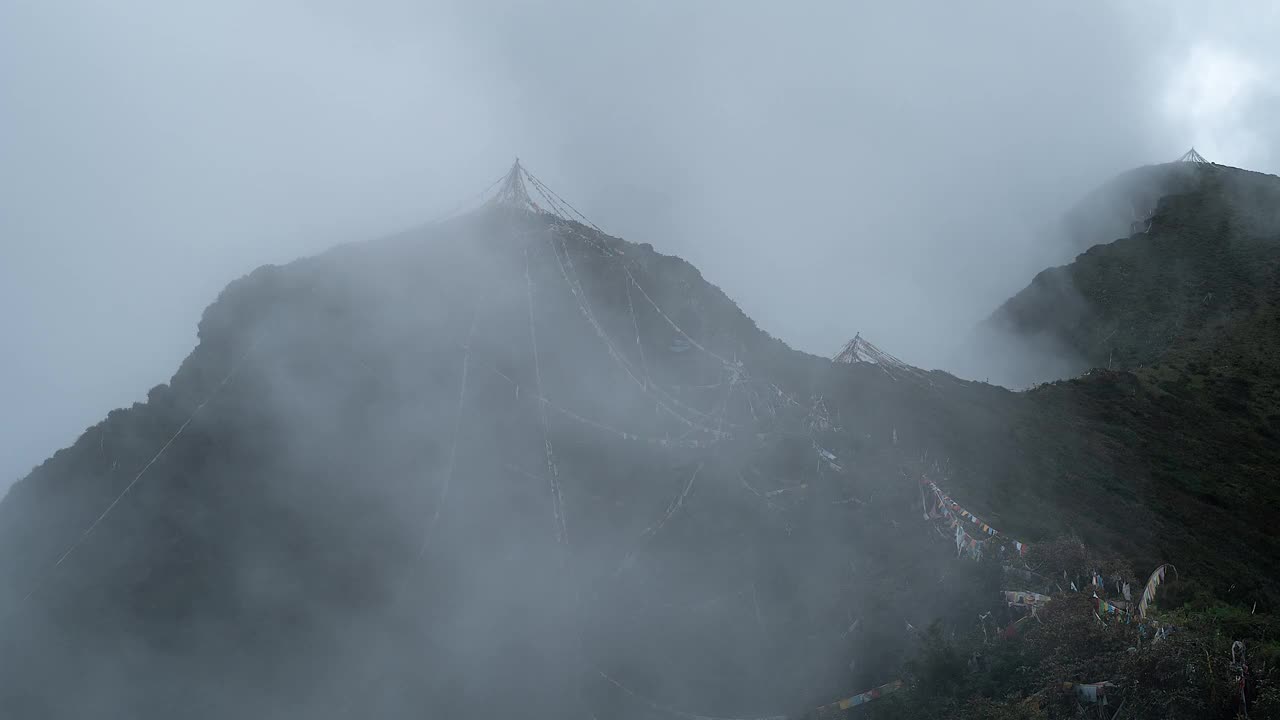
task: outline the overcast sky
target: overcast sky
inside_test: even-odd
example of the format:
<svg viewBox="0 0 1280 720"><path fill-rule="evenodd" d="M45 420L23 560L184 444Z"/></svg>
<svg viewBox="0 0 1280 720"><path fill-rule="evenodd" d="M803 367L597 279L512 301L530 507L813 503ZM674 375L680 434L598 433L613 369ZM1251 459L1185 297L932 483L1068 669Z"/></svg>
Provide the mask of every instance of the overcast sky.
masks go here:
<svg viewBox="0 0 1280 720"><path fill-rule="evenodd" d="M803 350L829 355L856 331L916 364L937 365L962 334L1044 267L1070 258L1041 231L1086 190L1129 166L1173 159L1193 144L1212 160L1275 173L1280 165L1274 130L1280 123L1280 17L1272 4L1177 3L693 2L428 3L421 0L328 1L10 0L0 3L0 471L1 488L116 407L128 405L168 378L193 346L199 314L227 282L264 263L281 263L340 242L374 237L435 218L500 175L515 155L606 230L691 260L767 330Z"/></svg>

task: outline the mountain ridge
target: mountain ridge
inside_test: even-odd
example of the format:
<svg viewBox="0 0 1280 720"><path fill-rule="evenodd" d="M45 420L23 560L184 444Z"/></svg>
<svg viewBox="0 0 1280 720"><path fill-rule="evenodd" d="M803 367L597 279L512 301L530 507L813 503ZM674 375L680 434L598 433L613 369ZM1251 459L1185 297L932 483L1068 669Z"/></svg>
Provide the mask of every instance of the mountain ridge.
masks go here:
<svg viewBox="0 0 1280 720"><path fill-rule="evenodd" d="M196 349L146 403L112 413L13 487L0 506L0 559L6 632L14 648L0 677L0 699L29 716L78 716L106 706L133 717L412 715L425 707L454 717L485 714L653 716L641 696L724 715L789 714L892 679L933 641L915 631L936 621L959 628L988 609L1003 580L998 563L958 567L950 542L916 520L929 476L1002 531L1048 549L1065 533L1142 568L1175 559L1188 579L1173 599L1205 592L1274 610L1280 591L1265 569L1276 552L1270 470L1280 466L1265 414L1272 366L1248 336L1277 317L1262 311L1211 345L1255 374L1213 372L1199 355L1153 367L1097 371L1020 394L936 372L890 373L866 362L835 363L793 350L761 329L692 265L551 213L493 207L442 224L255 271L228 286L202 316ZM1212 230L1228 208L1172 204L1152 224L1183 216ZM83 677L81 698L58 693L68 675ZM1207 546L1198 535L1228 522L1239 525ZM1258 483L1223 482L1223 476L1251 468Z"/></svg>
<svg viewBox="0 0 1280 720"><path fill-rule="evenodd" d="M446 651L470 646L447 629L505 616L463 666L508 688L487 705L552 716L576 705L578 643L619 676L618 662L666 668L656 694L693 704L726 692L747 707L816 705L849 690L842 672L849 641L819 641L796 629L844 615L840 551L864 531L830 525L861 507L790 500L817 492L842 501L859 481L820 464L811 406L796 400L825 361L795 352L763 332L686 263L544 216L495 210L435 228L257 271L231 285L201 318L199 345L167 385L152 390L147 403L114 414L15 486L3 504L14 521L0 525L7 546L25 549L4 560L8 607L29 620L13 641L31 655L0 690L11 705L38 714L75 713L75 702L42 685L72 669L102 672L109 647L132 638L140 666L153 673L168 652L186 660L165 665L172 691L111 691L136 717L166 716L195 696L214 707L240 704L266 716L307 708L323 717L341 697L395 716L420 706L463 708L479 687L407 683L400 668L420 667L449 678ZM693 602L744 588L752 595L701 619L664 606L672 592ZM192 663L216 667L242 700L211 697ZM124 499L63 564L48 567L115 497ZM740 670L716 681L698 668L735 657ZM212 400L207 397L242 355L243 368ZM150 467L131 492L122 468ZM589 605L566 617L568 589ZM296 655L308 645L323 648L331 662ZM742 621L758 628L744 638L722 631ZM270 690L250 691L255 673L275 679ZM621 701L595 682L596 704ZM791 584L820 587L799 603ZM408 597L433 609L423 617L409 612ZM901 657L901 643L884 642L878 653ZM684 660L653 641L685 647ZM845 447L822 440L826 452L847 455ZM504 600L500 588L511 583L521 592ZM519 641L522 614L534 633ZM152 466L145 448L165 447ZM913 605L943 609L922 595ZM684 682L670 668L689 663ZM34 585L36 604L18 597ZM252 650L254 663L231 660Z"/></svg>

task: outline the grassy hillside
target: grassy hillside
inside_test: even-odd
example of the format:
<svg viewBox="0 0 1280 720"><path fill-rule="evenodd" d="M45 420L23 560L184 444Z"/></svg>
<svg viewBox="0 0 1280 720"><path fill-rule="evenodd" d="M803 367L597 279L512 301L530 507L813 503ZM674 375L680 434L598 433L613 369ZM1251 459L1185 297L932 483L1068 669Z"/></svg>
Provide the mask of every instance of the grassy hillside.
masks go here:
<svg viewBox="0 0 1280 720"><path fill-rule="evenodd" d="M1188 165L1185 171L1195 173L1195 185L1160 200L1149 231L1092 248L1067 266L1048 270L993 315L991 322L1029 343L1048 338L1079 358L1082 378L1042 386L1024 397L1030 412L1015 427L1024 450L1036 446L1026 470L1011 474L1003 486L1013 493L1020 486L1039 487L1021 515L1075 516L1072 527L1107 543L1130 548L1150 563L1177 555L1197 557L1200 578L1214 578L1215 590L1276 603L1275 588L1263 570L1278 551L1270 520L1280 504L1280 466L1276 438L1280 392L1280 347L1280 178L1220 166Z"/></svg>
<svg viewBox="0 0 1280 720"><path fill-rule="evenodd" d="M1184 172L1194 173L1194 185L1158 200L1149 230L1089 249L1069 265L1041 272L1031 284L994 313L987 324L1026 342L1050 340L1075 358L1079 372L1094 367L1117 369L1149 366L1172 355L1185 356L1189 352L1206 351L1227 338L1274 299L1280 277L1280 178L1220 166L1186 165Z"/></svg>
<svg viewBox="0 0 1280 720"><path fill-rule="evenodd" d="M870 709L870 717L1058 718L1096 711L1061 685L1114 679L1114 702L1104 712L1127 718L1229 718L1243 712L1236 678L1245 676L1250 717L1276 717L1280 630L1272 618L1280 597L1272 566L1280 551L1280 535L1274 521L1280 508L1280 372L1276 344L1280 329L1279 223L1280 185L1276 178L1228 168L1191 166L1196 184L1161 200L1149 231L1090 249L1069 266L1046 271L991 319L1025 345L1074 354L1081 376L1015 394L964 386L894 388L914 418L942 418L924 434L935 441L930 451L945 453L949 491L994 525L1034 544L1030 562L1042 571L1055 567L1053 552L1076 547L1096 559L1069 562L1073 574L1092 563L1120 562L1140 574L1166 561L1178 566L1178 580L1166 590L1156 617L1179 633L1153 646L1150 624L1100 623L1085 598L1047 586L1055 605L1016 639L994 643L973 627L940 628L921 643L918 658L908 665L909 691ZM1249 671L1232 669L1228 645L1242 639L1251 649Z"/></svg>

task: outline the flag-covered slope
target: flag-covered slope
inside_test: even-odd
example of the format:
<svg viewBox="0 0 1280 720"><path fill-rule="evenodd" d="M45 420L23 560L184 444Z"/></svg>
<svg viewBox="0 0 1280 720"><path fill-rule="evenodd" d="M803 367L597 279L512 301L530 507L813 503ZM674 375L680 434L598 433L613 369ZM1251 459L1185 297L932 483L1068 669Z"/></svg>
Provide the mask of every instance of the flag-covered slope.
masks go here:
<svg viewBox="0 0 1280 720"><path fill-rule="evenodd" d="M1210 338L1207 321L1187 330L1187 354L1165 354L1157 367L1098 372L1023 394L911 368L863 342L838 364L793 351L761 330L689 264L544 211L526 194L441 225L256 272L232 284L204 314L197 347L170 381L134 407L114 412L15 486L0 506L0 630L6 641L0 705L29 717L489 717L752 717L799 713L895 680L934 619L964 628L1002 596L999 564L957 564L955 540L928 521L925 476L938 481L974 515L1033 547L1068 532L1140 569L1168 561L1217 596L1274 609L1275 501L1273 310L1259 306ZM1239 215L1209 196L1177 213L1195 194L1165 200L1170 216L1207 228ZM1125 272L1154 294L1162 264L1144 258Z"/></svg>
<svg viewBox="0 0 1280 720"><path fill-rule="evenodd" d="M23 717L253 717L562 716L642 717L654 703L728 716L791 713L891 681L909 650L907 624L972 613L992 580L960 575L938 585L954 558L909 518L919 490L887 436L848 433L819 397L828 362L795 352L761 331L689 264L547 214L492 207L440 226L258 271L232 284L203 315L198 346L167 385L154 388L146 403L114 412L15 486L0 506L5 652L0 701Z"/></svg>

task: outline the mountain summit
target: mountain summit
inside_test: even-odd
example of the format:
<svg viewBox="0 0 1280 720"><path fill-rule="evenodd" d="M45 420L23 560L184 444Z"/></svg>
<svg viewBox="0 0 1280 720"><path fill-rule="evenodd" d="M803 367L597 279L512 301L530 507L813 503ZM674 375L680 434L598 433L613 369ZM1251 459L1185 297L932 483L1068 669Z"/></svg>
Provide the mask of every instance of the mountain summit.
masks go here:
<svg viewBox="0 0 1280 720"><path fill-rule="evenodd" d="M152 389L146 403L114 412L15 486L0 507L9 645L0 698L27 717L109 714L133 717L407 717L428 708L446 716L637 717L651 711L636 698L727 713L791 713L891 679L909 648L901 634L904 621L948 615L947 599L925 590L949 560L924 535L873 516L885 503L914 497L915 486L873 490L899 471L892 453L839 431L813 391L828 363L794 351L765 333L690 265L570 219L572 208L517 162L488 202L458 218L378 241L349 245L281 267L266 266L231 284L203 315L197 346L168 384ZM886 596L865 579L891 574L902 559L859 551L887 538L930 571ZM83 692L61 693L69 677L83 679ZM861 618L860 631L831 634ZM856 474L843 458L860 457Z"/></svg>
<svg viewBox="0 0 1280 720"><path fill-rule="evenodd" d="M1067 266L1044 271L1026 288L998 309L986 323L985 334L1012 337L1011 355L1048 347L1053 357L1067 359L1068 367L1027 368L1040 380L1079 373L1091 367L1137 368L1231 344L1243 334L1254 335L1275 310L1280 263L1280 178L1199 161L1142 169L1140 174L1161 178L1159 194L1142 196L1143 218L1125 238L1095 245Z"/></svg>

